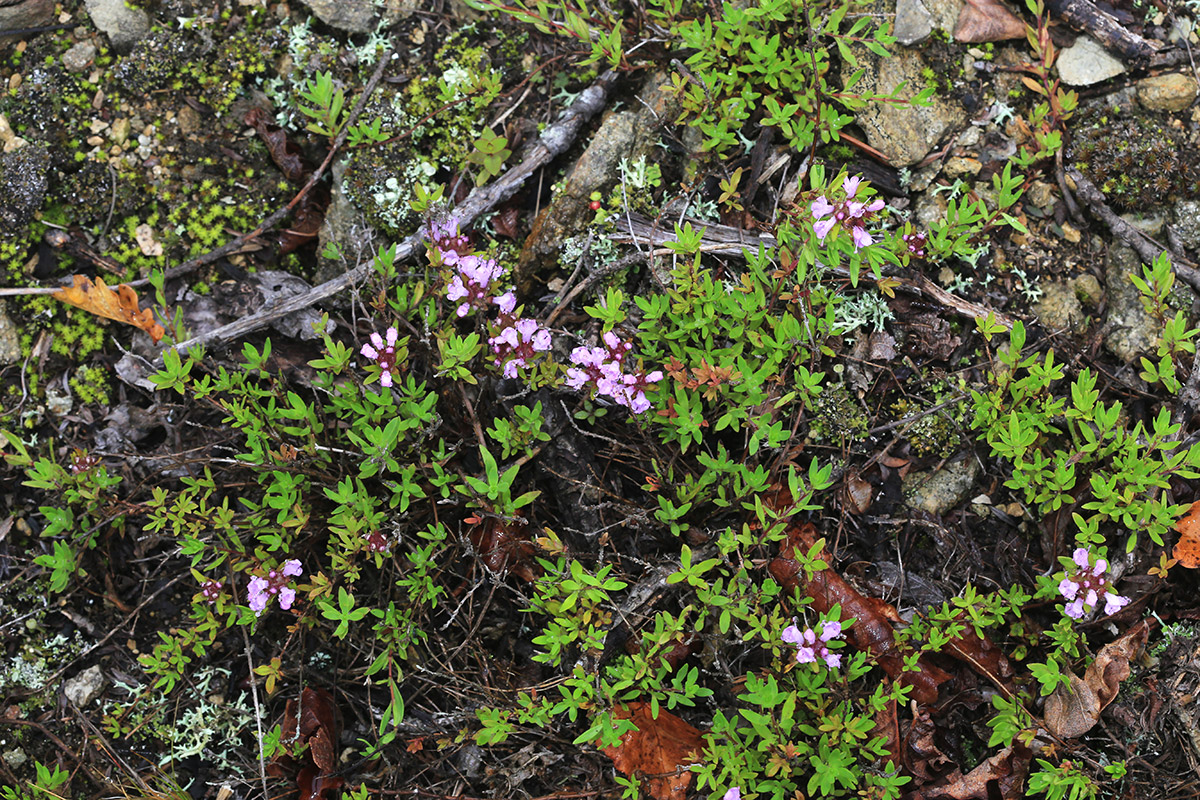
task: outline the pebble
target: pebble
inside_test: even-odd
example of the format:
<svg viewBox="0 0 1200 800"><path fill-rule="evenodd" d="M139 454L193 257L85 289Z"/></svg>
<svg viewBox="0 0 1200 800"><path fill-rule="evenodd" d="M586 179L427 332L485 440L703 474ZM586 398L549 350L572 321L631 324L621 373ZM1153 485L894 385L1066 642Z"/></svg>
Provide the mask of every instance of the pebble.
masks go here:
<svg viewBox="0 0 1200 800"><path fill-rule="evenodd" d="M1072 46L1062 50L1055 65L1064 84L1074 86L1085 86L1095 84L1126 72L1125 65L1106 51L1099 43L1087 36L1080 36Z"/></svg>
<svg viewBox="0 0 1200 800"><path fill-rule="evenodd" d="M84 41L74 45L63 54L62 63L67 71L73 73L81 73L91 65L98 49L90 42Z"/></svg>
<svg viewBox="0 0 1200 800"><path fill-rule="evenodd" d="M1197 82L1194 77L1177 73L1169 73L1146 78L1137 82L1137 100L1144 108L1154 111L1178 112L1188 108L1196 99L1198 92Z"/></svg>
<svg viewBox="0 0 1200 800"><path fill-rule="evenodd" d="M63 692L66 698L80 708L85 707L103 691L105 680L104 676L99 666L92 666L74 678L68 680L64 683Z"/></svg>

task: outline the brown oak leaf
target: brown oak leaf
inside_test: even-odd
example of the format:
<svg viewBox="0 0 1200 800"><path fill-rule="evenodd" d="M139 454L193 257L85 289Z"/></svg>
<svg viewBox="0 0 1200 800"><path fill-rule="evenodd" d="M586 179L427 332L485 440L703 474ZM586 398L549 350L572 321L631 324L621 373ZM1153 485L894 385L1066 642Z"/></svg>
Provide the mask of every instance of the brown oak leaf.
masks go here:
<svg viewBox="0 0 1200 800"><path fill-rule="evenodd" d="M693 777L687 767L696 762L704 744L700 731L677 716L660 708L657 719L652 716L650 703L635 701L614 711L614 716L619 719L629 718L639 729L624 734L618 747L604 747L603 752L611 758L616 769L626 775L638 773L643 777L647 792L656 800L684 800Z"/></svg>
<svg viewBox="0 0 1200 800"><path fill-rule="evenodd" d="M134 326L148 333L156 344L166 332L163 327L154 321L153 313L149 310L140 310L136 292L126 284L117 285L116 291L109 287L98 277L93 281L84 275L72 275L73 285L54 292L52 297L102 317Z"/></svg>
<svg viewBox="0 0 1200 800"><path fill-rule="evenodd" d="M998 0L967 0L958 18L953 36L956 41L967 43L980 43L1022 38L1026 36L1026 24Z"/></svg>

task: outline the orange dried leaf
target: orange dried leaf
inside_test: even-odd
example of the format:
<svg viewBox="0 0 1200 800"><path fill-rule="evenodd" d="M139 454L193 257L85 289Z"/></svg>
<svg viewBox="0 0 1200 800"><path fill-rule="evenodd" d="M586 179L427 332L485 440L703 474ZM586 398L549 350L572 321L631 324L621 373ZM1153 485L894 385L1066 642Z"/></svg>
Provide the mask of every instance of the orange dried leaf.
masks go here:
<svg viewBox="0 0 1200 800"><path fill-rule="evenodd" d="M998 0L967 0L957 20L953 36L957 42L983 43L1022 38L1026 35L1026 24L1010 11Z"/></svg>
<svg viewBox="0 0 1200 800"><path fill-rule="evenodd" d="M165 329L154 321L153 314L149 309L140 311L136 291L124 284L117 286L115 291L106 285L101 278L96 278L95 282L85 276L72 275L73 285L52 293L52 297L102 317L134 326L148 333L156 343L163 337Z"/></svg>
<svg viewBox="0 0 1200 800"><path fill-rule="evenodd" d="M1175 524L1175 529L1179 532L1180 537L1173 550L1172 557L1187 569L1195 569L1200 566L1200 501L1196 501L1191 507L1188 513Z"/></svg>
<svg viewBox="0 0 1200 800"><path fill-rule="evenodd" d="M650 704L636 701L614 711L614 717L631 719L638 729L624 734L619 746L604 748L604 752L612 759L616 769L628 776L638 771L644 777L646 790L656 800L685 800L693 775L687 768L696 761L704 743L699 730L661 707L657 719L652 718Z"/></svg>

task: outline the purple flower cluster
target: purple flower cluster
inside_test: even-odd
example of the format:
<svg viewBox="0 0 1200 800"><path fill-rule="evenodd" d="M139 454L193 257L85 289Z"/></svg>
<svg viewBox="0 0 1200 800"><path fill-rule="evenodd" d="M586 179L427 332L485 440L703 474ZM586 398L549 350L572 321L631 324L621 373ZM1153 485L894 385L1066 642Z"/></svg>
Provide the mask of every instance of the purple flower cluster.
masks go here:
<svg viewBox="0 0 1200 800"><path fill-rule="evenodd" d="M1080 619L1093 612L1099 599L1103 596L1105 603L1105 616L1114 614L1129 603L1130 599L1116 593L1107 574L1108 564L1104 558L1096 558L1094 565L1091 560L1091 554L1084 548L1077 548L1074 552L1070 563L1073 570L1059 583L1058 589L1063 598L1068 601L1064 609L1066 614L1074 619Z"/></svg>
<svg viewBox="0 0 1200 800"><path fill-rule="evenodd" d="M285 561L281 569L270 569L266 576L256 576L251 579L247 587L248 606L259 617L272 596L278 595L280 608L286 610L291 608L295 598L295 589L287 585L290 578L304 574L301 563L297 558Z"/></svg>
<svg viewBox="0 0 1200 800"><path fill-rule="evenodd" d="M386 332L386 337L381 337L378 332L372 332L371 337L371 343L363 345L360 352L366 358L373 360L381 370L380 384L387 389L393 385L393 375L397 370L397 364L395 347L399 333L395 327L389 327Z"/></svg>
<svg viewBox="0 0 1200 800"><path fill-rule="evenodd" d="M828 643L841 637L843 631L841 623L836 621L821 622L821 633L817 633L811 628L800 629L794 624L785 629L781 636L783 641L797 645L796 659L798 663L823 663L830 668L838 668L841 662L841 655L829 652Z"/></svg>
<svg viewBox="0 0 1200 800"><path fill-rule="evenodd" d="M901 238L906 244L908 250L912 257L918 259L924 259L926 256L927 234L924 232L913 232L903 234Z"/></svg>
<svg viewBox="0 0 1200 800"><path fill-rule="evenodd" d="M741 794L740 787L735 786L728 789L723 798L723 800L741 800Z"/></svg>
<svg viewBox="0 0 1200 800"><path fill-rule="evenodd" d="M632 347L631 343L624 341L610 330L603 335L604 347L576 347L571 354L571 362L577 366L568 369L566 384L576 391L591 383L595 385L597 393L627 407L638 415L649 409L651 405L645 395L645 390L663 379L663 373L657 370L647 373L640 370L636 372L624 372L622 361Z"/></svg>
<svg viewBox="0 0 1200 800"><path fill-rule="evenodd" d="M528 318L513 319L507 313L501 318L498 332L488 340L495 358L494 362L497 367L501 367L504 377L512 379L518 377L521 369L527 366L536 353L551 350L551 335L549 330L541 327L536 320Z"/></svg>
<svg viewBox="0 0 1200 800"><path fill-rule="evenodd" d="M831 202L826 196L822 195L813 201L810 208L815 220L813 227L818 239L823 242L834 226L839 224L850 233L857 250L873 244L873 238L867 233L865 225L886 204L880 197L868 203L854 201L862 179L857 177L845 177L843 184L846 198L836 203Z"/></svg>
<svg viewBox="0 0 1200 800"><path fill-rule="evenodd" d="M435 262L452 267L455 271L447 287L447 299L459 304L456 310L457 317L466 317L472 309L485 310L494 302L500 302L494 296L495 282L505 274L506 270L494 259L481 256L473 251L468 237L460 233L458 223L454 217L440 222L431 222L428 234L429 243L436 255Z"/></svg>
<svg viewBox="0 0 1200 800"><path fill-rule="evenodd" d="M223 585L220 581L212 580L202 583L200 593L205 600L210 604L214 604L219 597Z"/></svg>

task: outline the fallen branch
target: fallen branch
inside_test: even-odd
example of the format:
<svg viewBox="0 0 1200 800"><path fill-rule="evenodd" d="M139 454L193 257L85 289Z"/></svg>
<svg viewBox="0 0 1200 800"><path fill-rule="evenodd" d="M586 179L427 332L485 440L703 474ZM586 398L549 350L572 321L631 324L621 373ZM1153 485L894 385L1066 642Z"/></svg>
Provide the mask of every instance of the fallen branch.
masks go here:
<svg viewBox="0 0 1200 800"><path fill-rule="evenodd" d="M995 321L1007 329L1013 328L1014 320L1011 316L963 299L943 289L920 273L915 277L887 276L898 283L897 289L923 296L940 304L959 316L972 320L992 314ZM744 250L757 251L760 247L773 248L777 245L775 238L769 235L755 236L742 229L698 220L690 220L694 227L703 229L701 252L730 257L744 257ZM665 232L645 217L631 216L627 224L627 234L618 234L610 238L619 243L647 242L656 247L676 240L674 234ZM849 272L845 268L835 267L829 270L838 277L849 279ZM661 250L649 254L653 256L674 254L672 250Z"/></svg>
<svg viewBox="0 0 1200 800"><path fill-rule="evenodd" d="M614 72L608 71L602 75L574 101L558 121L544 132L521 162L491 184L475 191L453 211L460 225L466 227L481 214L512 196L534 172L568 149L583 125L603 108L608 94L617 77ZM372 263L366 263L310 290L264 308L252 315L175 345L176 351L187 351L194 347L214 344L235 339L269 324L276 319L309 307L365 279L373 268ZM422 245L424 233L420 230L396 245L396 261L402 261L415 255Z"/></svg>
<svg viewBox="0 0 1200 800"><path fill-rule="evenodd" d="M1076 193L1086 202L1093 215L1106 224L1110 230L1131 247L1145 264L1150 265L1164 252L1171 256L1172 264L1176 274L1194 288L1200 291L1200 270L1182 255L1165 248L1118 215L1108 206L1102 192L1075 168L1067 168L1066 176L1075 184Z"/></svg>
<svg viewBox="0 0 1200 800"><path fill-rule="evenodd" d="M1098 8L1089 0L1048 0L1047 8L1077 30L1090 35L1106 49L1118 53L1135 67L1140 68L1148 66L1157 49L1151 42L1131 32L1116 19Z"/></svg>

